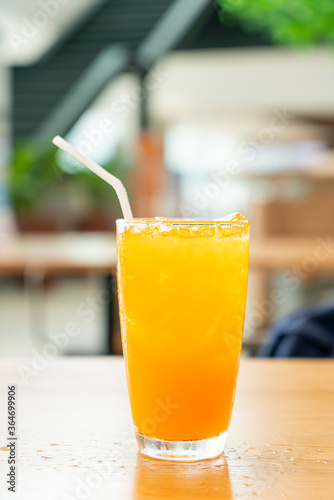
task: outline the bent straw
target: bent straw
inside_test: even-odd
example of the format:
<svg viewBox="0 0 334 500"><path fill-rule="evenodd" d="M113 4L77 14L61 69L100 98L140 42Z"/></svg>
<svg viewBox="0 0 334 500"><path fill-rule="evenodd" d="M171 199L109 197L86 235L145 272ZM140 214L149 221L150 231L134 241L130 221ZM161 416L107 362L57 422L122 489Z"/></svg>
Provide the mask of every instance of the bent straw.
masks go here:
<svg viewBox="0 0 334 500"><path fill-rule="evenodd" d="M121 207L123 213L124 219L129 220L133 219L132 211L130 205L127 193L124 186L121 181L89 158L85 157L70 144L60 136L55 136L52 141L56 146L78 161L114 188L118 197Z"/></svg>

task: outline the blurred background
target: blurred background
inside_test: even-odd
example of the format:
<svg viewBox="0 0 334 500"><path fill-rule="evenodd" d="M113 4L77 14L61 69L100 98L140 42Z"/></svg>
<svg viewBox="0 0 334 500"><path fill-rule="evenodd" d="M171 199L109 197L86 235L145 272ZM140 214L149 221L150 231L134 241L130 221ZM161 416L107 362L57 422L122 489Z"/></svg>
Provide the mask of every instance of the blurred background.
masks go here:
<svg viewBox="0 0 334 500"><path fill-rule="evenodd" d="M12 0L1 4L0 22L0 356L47 356L45 346L53 344L53 353L78 354L121 353L115 282L115 218L122 217L116 196L110 188L52 146L53 135L60 134L81 151L121 178L128 190L136 216L218 218L235 211L244 213L252 223L249 294L245 332L244 355L256 355L272 324L300 309L321 302L332 303L334 296L334 69L333 46L334 3L330 0L282 0L278 7L270 1L140 0Z"/></svg>

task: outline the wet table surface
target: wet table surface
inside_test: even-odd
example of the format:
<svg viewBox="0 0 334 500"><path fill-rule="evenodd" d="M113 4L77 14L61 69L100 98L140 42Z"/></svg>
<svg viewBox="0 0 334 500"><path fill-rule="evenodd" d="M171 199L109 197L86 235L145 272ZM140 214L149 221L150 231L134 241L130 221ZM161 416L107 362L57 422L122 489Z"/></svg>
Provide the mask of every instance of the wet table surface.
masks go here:
<svg viewBox="0 0 334 500"><path fill-rule="evenodd" d="M6 421L7 386L17 384L17 491L15 498L25 500L122 499L234 499L332 499L334 490L334 361L242 360L235 407L225 454L213 460L187 464L157 461L144 458L138 454L131 428L131 418L126 389L123 358L63 358L44 360L35 353L29 360L0 360L0 499L15 497L7 489L5 477L8 471L8 460Z"/></svg>

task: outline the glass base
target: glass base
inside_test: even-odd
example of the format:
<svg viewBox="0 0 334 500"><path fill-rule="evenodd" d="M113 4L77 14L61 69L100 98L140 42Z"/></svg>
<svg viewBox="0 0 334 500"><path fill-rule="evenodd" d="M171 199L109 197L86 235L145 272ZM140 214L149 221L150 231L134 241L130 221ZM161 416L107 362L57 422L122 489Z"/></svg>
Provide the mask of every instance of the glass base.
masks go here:
<svg viewBox="0 0 334 500"><path fill-rule="evenodd" d="M213 458L218 456L223 452L227 436L227 432L223 432L218 436L202 440L184 441L167 441L154 438L149 438L136 433L136 437L140 453L149 457L162 460L181 461L198 461Z"/></svg>

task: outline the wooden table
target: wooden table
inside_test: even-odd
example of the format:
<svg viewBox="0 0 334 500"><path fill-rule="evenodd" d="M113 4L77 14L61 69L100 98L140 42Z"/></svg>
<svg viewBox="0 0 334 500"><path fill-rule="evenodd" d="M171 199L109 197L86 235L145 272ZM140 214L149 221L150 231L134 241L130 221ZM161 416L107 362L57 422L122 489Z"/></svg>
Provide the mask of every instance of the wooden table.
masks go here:
<svg viewBox="0 0 334 500"><path fill-rule="evenodd" d="M78 273L91 272L107 274L116 269L116 239L114 234L104 233L69 233L63 233L40 235L21 235L0 239L0 274L23 273L29 271L40 271L50 274ZM313 266L307 261L315 259L317 263L317 271L334 271L334 236L318 238L294 238L290 237L268 238L262 241L256 240L251 241L250 252L250 267L254 269L269 270L280 270L305 263L306 271Z"/></svg>
<svg viewBox="0 0 334 500"><path fill-rule="evenodd" d="M113 233L79 233L63 232L65 233L35 234L25 234L3 237L0 242L0 274L20 274L39 271L49 274L79 274L91 272L109 274L116 269L116 239Z"/></svg>
<svg viewBox="0 0 334 500"><path fill-rule="evenodd" d="M334 235L329 235L326 237L305 238L283 237L272 237L261 240L255 240L251 241L250 250L250 268L253 269L269 271L284 270L289 270L299 272L303 275L311 275L316 272L334 272ZM299 266L298 269L293 266Z"/></svg>
<svg viewBox="0 0 334 500"><path fill-rule="evenodd" d="M0 395L1 405L0 448L6 446L6 397L7 385L18 383L18 491L15 498L27 500L67 500L76 498L153 500L170 498L179 499L247 499L328 500L333 498L334 486L334 361L242 360L236 401L228 443L225 454L213 460L188 464L154 461L138 455L131 429L131 420L122 358L106 357L102 358L64 358L51 361L35 375L28 376L26 386L18 371L31 366L31 360L0 361ZM14 498L12 494L6 491L5 479L8 451L0 451L0 499Z"/></svg>
<svg viewBox="0 0 334 500"><path fill-rule="evenodd" d="M46 275L61 276L68 274L74 275L90 274L103 275L105 280L104 289L109 290L113 297L114 289L112 282L112 276L116 270L116 237L114 233L92 232L65 232L61 233L30 234L28 233L12 235L0 235L0 276L13 275L20 275L25 277L25 283L31 293L36 287L39 291L42 282L39 277ZM105 309L106 313L106 353L112 352L114 343L113 336L114 325L113 308L108 304ZM40 323L43 316L39 314L36 320Z"/></svg>

